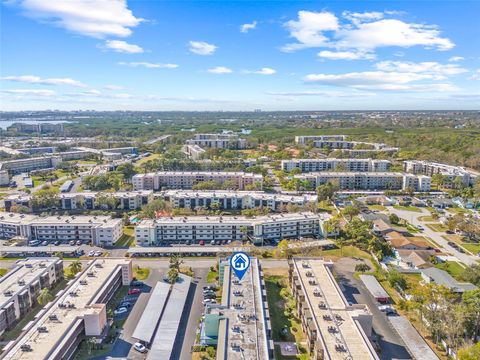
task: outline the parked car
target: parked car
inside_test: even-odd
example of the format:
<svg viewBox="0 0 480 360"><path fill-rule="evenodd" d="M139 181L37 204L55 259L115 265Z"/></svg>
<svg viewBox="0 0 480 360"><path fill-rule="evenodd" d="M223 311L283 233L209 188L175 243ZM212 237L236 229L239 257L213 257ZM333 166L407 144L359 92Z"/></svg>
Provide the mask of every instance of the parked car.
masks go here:
<svg viewBox="0 0 480 360"><path fill-rule="evenodd" d="M48 241L43 241L41 244L41 246L47 246L48 245Z"/></svg>
<svg viewBox="0 0 480 360"><path fill-rule="evenodd" d="M141 287L145 285L144 284L142 281L136 280L132 280L130 284L130 286L137 286Z"/></svg>
<svg viewBox="0 0 480 360"><path fill-rule="evenodd" d="M216 294L205 294L204 297L204 299L216 299Z"/></svg>
<svg viewBox="0 0 480 360"><path fill-rule="evenodd" d="M133 345L135 346L133 346L135 350L141 353L146 353L147 351L146 347L142 344L138 342Z"/></svg>
<svg viewBox="0 0 480 360"><path fill-rule="evenodd" d="M121 307L115 310L114 311L114 315L120 315L124 314L128 312L128 309L125 307Z"/></svg>
<svg viewBox="0 0 480 360"><path fill-rule="evenodd" d="M56 246L60 245L62 243L59 241L57 241L53 244Z"/></svg>
<svg viewBox="0 0 480 360"><path fill-rule="evenodd" d="M97 251L94 253L94 257L98 257L102 255L103 253L101 251Z"/></svg>
<svg viewBox="0 0 480 360"><path fill-rule="evenodd" d="M216 287L212 285L207 286L203 287L203 291L216 291Z"/></svg>
<svg viewBox="0 0 480 360"><path fill-rule="evenodd" d="M130 308L132 305L132 303L128 301L125 301L121 303L118 307L119 308L123 307Z"/></svg>
<svg viewBox="0 0 480 360"><path fill-rule="evenodd" d="M204 240L200 240L199 243L199 245L204 246L205 245L205 241Z"/></svg>
<svg viewBox="0 0 480 360"><path fill-rule="evenodd" d="M76 243L77 247L78 246L82 245L82 241L81 240L77 240Z"/></svg>
<svg viewBox="0 0 480 360"><path fill-rule="evenodd" d="M128 291L128 295L136 295L141 293L141 290L137 288L132 288L134 289L131 289Z"/></svg>
<svg viewBox="0 0 480 360"><path fill-rule="evenodd" d="M216 301L213 299L204 299L202 302L203 305L212 304L216 304Z"/></svg>
<svg viewBox="0 0 480 360"><path fill-rule="evenodd" d="M93 250L89 251L88 256L92 257L93 255L94 257L95 252L96 251Z"/></svg>

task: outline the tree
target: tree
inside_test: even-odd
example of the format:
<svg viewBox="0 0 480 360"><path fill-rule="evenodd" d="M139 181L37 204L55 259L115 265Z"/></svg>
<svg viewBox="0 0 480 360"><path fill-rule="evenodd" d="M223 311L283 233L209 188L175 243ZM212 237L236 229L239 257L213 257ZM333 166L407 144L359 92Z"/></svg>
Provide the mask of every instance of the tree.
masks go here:
<svg viewBox="0 0 480 360"><path fill-rule="evenodd" d="M458 351L458 359L461 360L476 360L480 359L480 342L477 342L477 343L471 346L463 348Z"/></svg>
<svg viewBox="0 0 480 360"><path fill-rule="evenodd" d="M366 272L371 270L370 266L364 263L360 263L362 264L357 264L355 267L355 271L358 272Z"/></svg>
<svg viewBox="0 0 480 360"><path fill-rule="evenodd" d="M143 218L154 218L156 217L156 213L159 211L169 210L169 204L168 206L164 199L157 199L143 206L140 216Z"/></svg>
<svg viewBox="0 0 480 360"><path fill-rule="evenodd" d="M353 217L358 215L360 211L358 208L352 205L348 205L343 209L342 214L348 217L351 222L353 218Z"/></svg>
<svg viewBox="0 0 480 360"><path fill-rule="evenodd" d="M335 240L339 230L340 224L338 218L331 218L324 223L325 233L326 231L326 238L328 238L328 235L332 233L336 234L335 235Z"/></svg>
<svg viewBox="0 0 480 360"><path fill-rule="evenodd" d="M466 267L465 269L460 275L461 280L466 281L464 282L469 282L475 285L480 286L480 264L473 264L471 265Z"/></svg>
<svg viewBox="0 0 480 360"><path fill-rule="evenodd" d="M389 221L393 224L398 224L400 221L400 219L397 214L392 213L392 214L389 215Z"/></svg>
<svg viewBox="0 0 480 360"><path fill-rule="evenodd" d="M54 299L54 297L50 292L48 288L43 288L38 295L37 298L38 303L43 306L50 302Z"/></svg>
<svg viewBox="0 0 480 360"><path fill-rule="evenodd" d="M240 230L239 228L241 234L242 242L243 243L247 240L248 228L245 226L240 226Z"/></svg>
<svg viewBox="0 0 480 360"><path fill-rule="evenodd" d="M167 274L168 280L170 284L174 284L177 280L179 275L179 271L175 268L170 268Z"/></svg>
<svg viewBox="0 0 480 360"><path fill-rule="evenodd" d="M290 258L292 254L292 250L290 249L288 241L285 238L278 243L278 249L280 250L281 254L287 258Z"/></svg>
<svg viewBox="0 0 480 360"><path fill-rule="evenodd" d="M170 269L175 269L178 271L180 271L180 267L182 263L183 265L183 261L179 255L175 254L170 257L169 264Z"/></svg>
<svg viewBox="0 0 480 360"><path fill-rule="evenodd" d="M462 295L462 302L465 306L466 320L466 326L467 334L472 338L476 338L480 333L480 289L474 289L476 290L465 291Z"/></svg>
<svg viewBox="0 0 480 360"><path fill-rule="evenodd" d="M317 187L317 192L318 200L320 201L331 200L335 194L335 192L339 190L338 186L332 182L328 182L325 184L321 185Z"/></svg>
<svg viewBox="0 0 480 360"><path fill-rule="evenodd" d="M387 276L387 279L391 287L398 287L403 290L406 290L407 286L407 283L405 277L395 270L390 270Z"/></svg>
<svg viewBox="0 0 480 360"><path fill-rule="evenodd" d="M78 260L73 262L69 265L69 268L72 275L75 275L82 270L82 263Z"/></svg>

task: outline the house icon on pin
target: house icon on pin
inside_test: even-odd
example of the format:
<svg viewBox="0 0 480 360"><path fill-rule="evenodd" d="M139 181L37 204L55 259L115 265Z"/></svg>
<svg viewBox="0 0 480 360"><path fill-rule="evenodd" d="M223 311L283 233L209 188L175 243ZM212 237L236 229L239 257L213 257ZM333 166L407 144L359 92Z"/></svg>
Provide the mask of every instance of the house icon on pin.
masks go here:
<svg viewBox="0 0 480 360"><path fill-rule="evenodd" d="M235 268L240 270L245 268L246 264L246 260L241 255L237 255L235 259L234 260Z"/></svg>

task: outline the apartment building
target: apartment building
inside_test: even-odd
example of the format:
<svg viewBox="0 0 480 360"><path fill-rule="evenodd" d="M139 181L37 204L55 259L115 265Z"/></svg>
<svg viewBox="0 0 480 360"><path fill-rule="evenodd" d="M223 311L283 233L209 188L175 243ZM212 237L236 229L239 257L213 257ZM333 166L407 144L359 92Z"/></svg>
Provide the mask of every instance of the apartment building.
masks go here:
<svg viewBox="0 0 480 360"><path fill-rule="evenodd" d="M391 155L399 151L399 147L393 147L385 146L385 147L369 149L342 149L341 151L350 155L348 156L371 156L372 154L379 153L385 153L389 155Z"/></svg>
<svg viewBox="0 0 480 360"><path fill-rule="evenodd" d="M226 148L235 149L242 149L246 147L246 139L239 138L237 134L195 134L194 138L186 141L186 145L197 145L201 147L217 148L228 149Z"/></svg>
<svg viewBox="0 0 480 360"><path fill-rule="evenodd" d="M346 139L346 135L314 135L312 136L295 136L295 143L302 145L312 142L317 141L343 141Z"/></svg>
<svg viewBox="0 0 480 360"><path fill-rule="evenodd" d="M379 359L370 341L373 317L366 305L348 303L332 273L333 263L324 261L320 259L294 258L289 261L289 281L297 306L297 311L303 330L307 336L307 349L311 359L326 360L363 359L370 359L375 360Z"/></svg>
<svg viewBox="0 0 480 360"><path fill-rule="evenodd" d="M271 336L272 331L266 295L266 287L260 263L257 258L250 258L250 265L241 281L237 279L227 259L220 262L222 288L222 302L218 305L207 305L205 309L205 315L200 334L200 342L206 345L217 345L217 360L249 359L264 360L274 359L274 348Z"/></svg>
<svg viewBox="0 0 480 360"><path fill-rule="evenodd" d="M101 246L112 246L123 235L123 225L121 219L115 219L108 216L55 216L41 217L39 216L0 212L0 238L8 240L18 236L29 240L50 241L48 242L79 240L83 242L91 242L96 245Z"/></svg>
<svg viewBox="0 0 480 360"><path fill-rule="evenodd" d="M107 304L112 298L121 286L128 286L133 278L132 260L116 258L101 258L84 265L84 269L54 301L47 305L37 317L27 324L23 333L14 340L5 345L0 359L17 360L23 359L32 360L42 359L57 360L68 360L73 359L75 352L82 341L92 337L100 343L108 333Z"/></svg>
<svg viewBox="0 0 480 360"><path fill-rule="evenodd" d="M7 170L11 174L18 174L35 170L55 168L62 162L62 158L59 156L47 156L43 157L36 157L32 158L11 160L0 162L0 170Z"/></svg>
<svg viewBox="0 0 480 360"><path fill-rule="evenodd" d="M14 268L5 275L0 278L0 334L13 329L18 322L37 304L37 298L41 290L45 288L51 289L55 284L63 279L63 263L61 259L54 257L49 258L29 258L16 261Z"/></svg>
<svg viewBox="0 0 480 360"><path fill-rule="evenodd" d="M265 241L277 241L287 238L295 238L311 236L322 236L322 230L323 220L319 215L309 212L303 213L293 213L264 216L249 218L241 216L200 216L178 217L167 217L154 220L144 220L135 227L135 236L137 244L143 246L177 244L188 242L193 244L203 242L223 242L249 239L256 243L261 243Z"/></svg>
<svg viewBox="0 0 480 360"><path fill-rule="evenodd" d="M18 152L29 155L42 154L51 154L55 152L56 151L56 147L50 146L46 147L29 147L25 148L17 149Z"/></svg>
<svg viewBox="0 0 480 360"><path fill-rule="evenodd" d="M184 145L182 148L183 153L184 153L189 157L194 160L198 160L202 158L206 152L207 151L197 145Z"/></svg>
<svg viewBox="0 0 480 360"><path fill-rule="evenodd" d="M416 191L430 191L429 179L417 176L418 180L411 178L404 180L405 177L409 177L411 175L395 172L367 172L363 173L359 172L314 172L294 175L295 178L309 182L314 188L329 182L335 182L341 190L404 190L408 188L403 185L408 185Z"/></svg>
<svg viewBox="0 0 480 360"><path fill-rule="evenodd" d="M38 123L31 124L27 123L15 123L8 129L13 129L21 133L39 133L37 134L53 133L64 134L64 123L56 123L40 122Z"/></svg>
<svg viewBox="0 0 480 360"><path fill-rule="evenodd" d="M455 166L433 162L428 161L416 160L409 160L403 162L403 167L405 172L416 174L421 174L431 176L438 174L442 175L448 178L450 182L453 182L455 179L460 178L465 186L472 186L476 182L480 175L480 174L460 166Z"/></svg>
<svg viewBox="0 0 480 360"><path fill-rule="evenodd" d="M204 172L200 171L188 172L164 171L160 172L143 174L137 174L132 177L133 190L151 190L174 189L190 189L197 183L209 181L216 182L220 185L227 181L234 181L239 190L244 190L253 187L258 190L262 190L263 178L260 174L237 172Z"/></svg>
<svg viewBox="0 0 480 360"><path fill-rule="evenodd" d="M7 170L0 170L0 186L5 186L9 185L10 181L9 175Z"/></svg>
<svg viewBox="0 0 480 360"><path fill-rule="evenodd" d="M200 191L178 190L170 190L162 193L161 196L166 200L170 202L174 208L188 208L192 209L199 208L204 208L209 209L216 208L226 210L235 210L250 209L259 207L268 208L275 212L284 210L289 205L294 205L302 207L308 204L316 204L318 199L316 195L296 195L275 194L262 192L236 191Z"/></svg>
<svg viewBox="0 0 480 360"><path fill-rule="evenodd" d="M391 162L387 160L365 159L342 159L329 158L325 159L299 159L281 160L281 167L283 171L289 172L295 169L299 169L303 172L311 172L334 171L339 167L344 171L351 172L387 172L390 168Z"/></svg>
<svg viewBox="0 0 480 360"><path fill-rule="evenodd" d="M139 209L153 200L153 190L144 190L142 191L129 191L107 192L81 192L59 193L58 200L57 208L63 210L94 210L98 209L103 210L113 209L118 210L134 210ZM11 194L4 199L5 211L11 211L13 206L24 206L32 210L32 196L29 194Z"/></svg>
<svg viewBox="0 0 480 360"><path fill-rule="evenodd" d="M413 189L416 191L425 192L430 191L431 187L431 176L421 175L405 174L403 177L402 189Z"/></svg>

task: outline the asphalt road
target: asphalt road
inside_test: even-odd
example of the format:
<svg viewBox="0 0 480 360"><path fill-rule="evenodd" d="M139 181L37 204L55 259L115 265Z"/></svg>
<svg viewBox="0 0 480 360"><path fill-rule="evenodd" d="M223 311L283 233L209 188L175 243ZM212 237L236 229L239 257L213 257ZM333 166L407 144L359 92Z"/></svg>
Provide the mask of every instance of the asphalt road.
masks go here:
<svg viewBox="0 0 480 360"><path fill-rule="evenodd" d="M359 261L349 258L345 258L336 262L334 266L334 270L339 276L343 292L347 300L352 303L365 304L368 306L373 316L373 329L377 337L377 341L381 350L380 359L384 360L397 359L412 359L399 335L391 326L385 314L378 310L377 303L365 287L362 282L354 277L354 267Z"/></svg>
<svg viewBox="0 0 480 360"><path fill-rule="evenodd" d="M392 207L387 207L388 211L395 214L401 218L406 220L415 226L421 225L425 229L420 234L430 238L449 253L451 254L461 262L465 264L470 265L477 263L480 259L480 258L465 253L461 253L449 245L447 240L442 237L447 234L444 232L435 232L425 225L425 224L429 222L424 222L418 219L423 216L430 215L430 213L423 208L421 213L396 209Z"/></svg>

